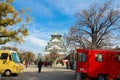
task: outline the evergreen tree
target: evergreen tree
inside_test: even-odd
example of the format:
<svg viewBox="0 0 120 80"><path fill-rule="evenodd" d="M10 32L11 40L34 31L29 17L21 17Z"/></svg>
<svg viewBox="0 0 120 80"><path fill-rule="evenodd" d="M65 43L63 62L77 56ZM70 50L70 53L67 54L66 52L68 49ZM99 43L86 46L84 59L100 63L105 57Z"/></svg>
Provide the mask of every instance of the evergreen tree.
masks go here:
<svg viewBox="0 0 120 80"><path fill-rule="evenodd" d="M13 0L2 0L4 1L0 1L0 44L4 44L11 41L20 43L23 42L23 36L27 36L28 35L28 31L26 27L26 24L30 21L30 17L27 17L24 22L26 22L22 24L23 19L23 18L20 16L24 14L24 10L20 10L20 12L16 11L14 7L13 5L12 7L12 4ZM18 23L19 23L23 25L16 26L17 24Z"/></svg>

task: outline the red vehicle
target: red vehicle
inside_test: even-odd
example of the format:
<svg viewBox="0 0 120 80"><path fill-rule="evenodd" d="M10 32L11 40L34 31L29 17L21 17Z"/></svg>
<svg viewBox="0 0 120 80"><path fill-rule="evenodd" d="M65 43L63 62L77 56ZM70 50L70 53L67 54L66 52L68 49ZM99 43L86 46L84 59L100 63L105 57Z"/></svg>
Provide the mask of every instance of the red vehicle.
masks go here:
<svg viewBox="0 0 120 80"><path fill-rule="evenodd" d="M76 72L75 76L76 80L81 80L81 78L83 79L87 78L90 79L97 78L99 80L105 80L116 79L120 79L120 52L111 51L103 50L89 50L77 49L76 58Z"/></svg>

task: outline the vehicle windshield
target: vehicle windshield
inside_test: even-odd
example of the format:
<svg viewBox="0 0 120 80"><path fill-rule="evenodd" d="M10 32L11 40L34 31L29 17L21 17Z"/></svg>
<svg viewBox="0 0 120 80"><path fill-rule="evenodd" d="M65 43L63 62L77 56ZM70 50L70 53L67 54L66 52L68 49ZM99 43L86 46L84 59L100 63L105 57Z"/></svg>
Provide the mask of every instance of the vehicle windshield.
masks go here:
<svg viewBox="0 0 120 80"><path fill-rule="evenodd" d="M17 53L13 52L12 53L12 58L14 62L20 62L20 60Z"/></svg>
<svg viewBox="0 0 120 80"><path fill-rule="evenodd" d="M86 54L84 53L78 53L78 62L85 62L86 60Z"/></svg>

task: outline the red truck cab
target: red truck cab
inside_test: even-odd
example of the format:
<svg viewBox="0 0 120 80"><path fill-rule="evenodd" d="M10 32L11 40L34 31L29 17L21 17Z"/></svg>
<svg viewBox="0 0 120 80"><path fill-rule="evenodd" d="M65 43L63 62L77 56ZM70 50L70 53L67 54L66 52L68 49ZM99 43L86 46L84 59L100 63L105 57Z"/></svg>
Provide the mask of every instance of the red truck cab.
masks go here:
<svg viewBox="0 0 120 80"><path fill-rule="evenodd" d="M82 78L90 78L88 79L98 78L98 80L105 80L116 79L120 79L120 52L111 51L103 50L89 50L77 49L76 58L76 72L75 77L76 75L76 80L80 80Z"/></svg>

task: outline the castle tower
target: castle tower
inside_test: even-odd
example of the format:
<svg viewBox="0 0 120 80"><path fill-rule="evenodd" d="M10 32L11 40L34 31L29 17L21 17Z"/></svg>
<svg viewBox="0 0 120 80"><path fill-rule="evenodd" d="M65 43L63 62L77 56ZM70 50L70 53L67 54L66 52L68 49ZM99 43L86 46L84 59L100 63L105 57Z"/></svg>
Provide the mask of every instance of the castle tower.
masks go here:
<svg viewBox="0 0 120 80"><path fill-rule="evenodd" d="M62 35L59 34L59 33L55 33L52 35L51 36L50 40L45 48L44 53L45 55L49 54L51 50L56 49L57 49L58 54L66 54L66 49L65 45L62 40Z"/></svg>

